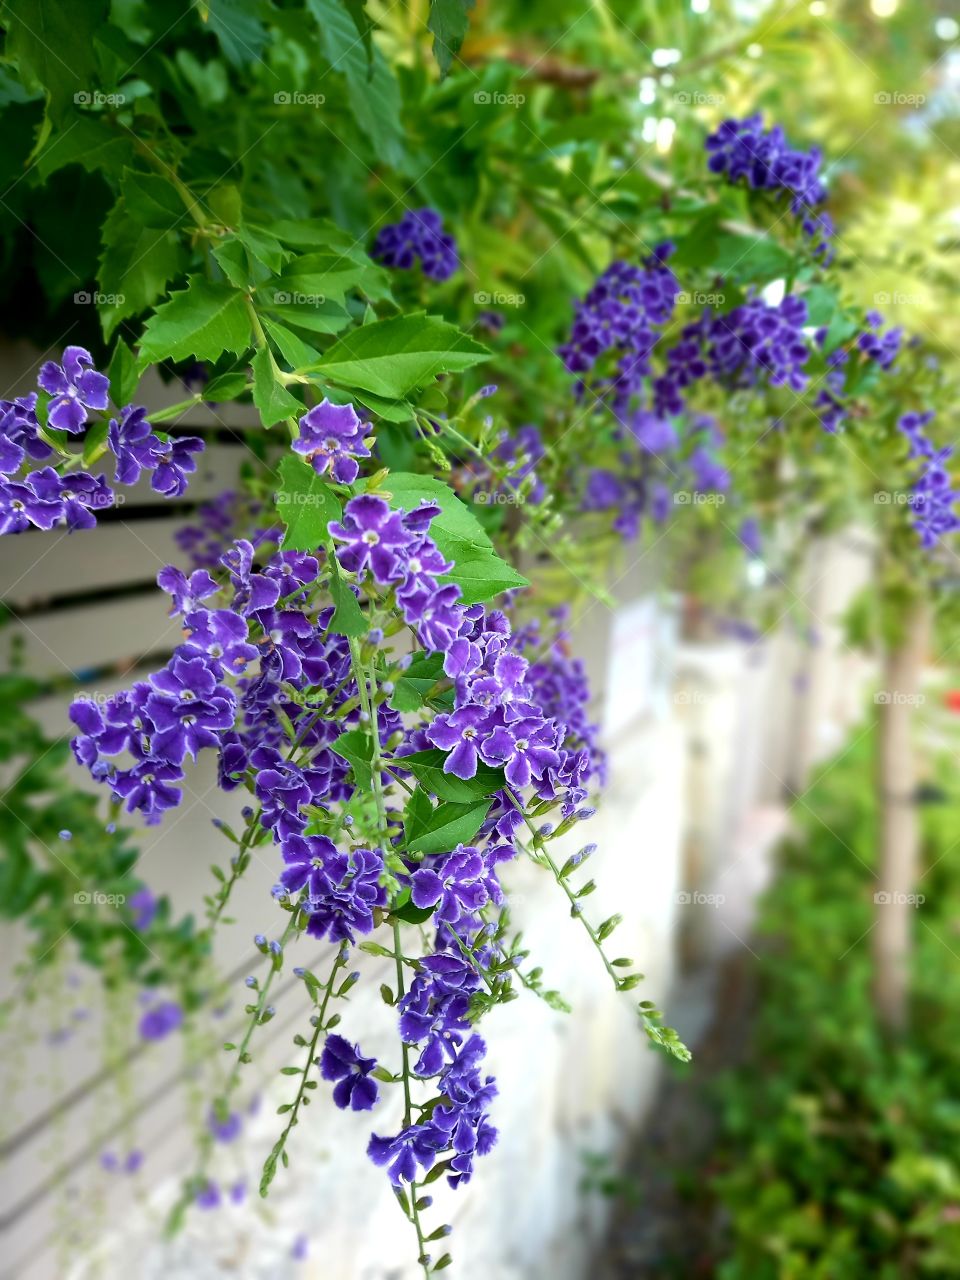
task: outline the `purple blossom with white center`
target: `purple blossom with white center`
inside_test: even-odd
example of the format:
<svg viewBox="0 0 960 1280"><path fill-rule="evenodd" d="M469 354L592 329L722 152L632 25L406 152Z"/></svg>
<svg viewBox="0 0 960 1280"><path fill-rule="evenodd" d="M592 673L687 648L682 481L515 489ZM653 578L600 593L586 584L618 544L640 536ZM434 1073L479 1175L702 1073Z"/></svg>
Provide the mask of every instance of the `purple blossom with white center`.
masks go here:
<svg viewBox="0 0 960 1280"><path fill-rule="evenodd" d="M115 503L115 496L109 488L103 475L95 476L79 471L72 471L62 476L49 466L33 472L29 478L29 484L40 500L51 505L59 504L61 515L70 531L96 527L96 517L92 514L93 510L112 507Z"/></svg>
<svg viewBox="0 0 960 1280"><path fill-rule="evenodd" d="M206 569L198 569L193 571L188 578L179 568L169 565L161 569L157 576L157 583L164 592L172 597L174 607L172 612L186 614L202 607L202 601L219 590L219 586Z"/></svg>
<svg viewBox="0 0 960 1280"><path fill-rule="evenodd" d="M28 456L35 461L46 461L53 455L53 449L39 438L39 425L35 411L37 400L36 392L9 402L0 400L0 473L11 475L15 474Z"/></svg>
<svg viewBox="0 0 960 1280"><path fill-rule="evenodd" d="M490 721L490 714L486 709L473 705L467 705L456 710L452 713L438 715L425 732L430 742L436 747L449 753L444 763L444 771L465 780L475 777L479 758L479 745L486 727Z"/></svg>
<svg viewBox="0 0 960 1280"><path fill-rule="evenodd" d="M480 988L480 979L475 969L460 956L445 952L438 952L420 959L417 973L408 990L399 1003L399 1030L404 1043L424 1045L414 1071L424 1077L436 1075L455 1051L470 1026L469 1017L472 995Z"/></svg>
<svg viewBox="0 0 960 1280"><path fill-rule="evenodd" d="M403 513L391 509L385 499L368 494L352 498L345 508L343 522L330 522L329 529L332 536L343 545L337 551L337 559L347 571L360 574L369 567L376 581L383 585L392 584L400 575L403 562L402 552L413 542L413 536L404 526Z"/></svg>
<svg viewBox="0 0 960 1280"><path fill-rule="evenodd" d="M38 377L39 386L52 397L48 407L48 423L52 428L74 434L82 430L88 419L88 410L104 411L108 406L109 381L106 376L93 369L93 356L80 346L69 346L64 350L61 366L51 361L41 367Z"/></svg>
<svg viewBox="0 0 960 1280"><path fill-rule="evenodd" d="M497 728L481 743L480 754L484 762L493 767L504 767L505 778L513 788L527 787L533 778L541 778L545 770L559 765L560 759L556 748L557 731L551 724L539 718L528 717Z"/></svg>
<svg viewBox="0 0 960 1280"><path fill-rule="evenodd" d="M163 813L178 806L182 799L182 789L174 785L184 778L182 767L171 762L146 757L128 770L118 770L107 777L116 799L125 801L127 812L141 811L148 824L154 824L162 818Z"/></svg>
<svg viewBox="0 0 960 1280"><path fill-rule="evenodd" d="M418 1178L418 1167L426 1173L435 1163L440 1137L428 1124L410 1126L391 1138L384 1138L374 1133L369 1140L367 1152L373 1162L379 1166L388 1166L388 1173L395 1186L404 1181L413 1182Z"/></svg>
<svg viewBox="0 0 960 1280"><path fill-rule="evenodd" d="M9 481L0 476L0 534L22 533L32 527L49 531L63 516L63 506L59 498L52 500L38 495L32 485L26 482Z"/></svg>
<svg viewBox="0 0 960 1280"><path fill-rule="evenodd" d="M326 1039L319 1062L321 1077L326 1080L337 1082L333 1091L334 1102L341 1109L349 1108L355 1111L370 1111L378 1101L379 1093L376 1081L370 1078L370 1073L377 1067L376 1059L364 1057L360 1052L359 1046L350 1044L345 1038L337 1034L329 1034Z"/></svg>
<svg viewBox="0 0 960 1280"><path fill-rule="evenodd" d="M152 740L152 750L158 757L180 765L188 752L195 760L199 749L219 746L219 732L233 727L236 704L235 694L227 686L220 684L218 665L205 654L181 645L166 666L149 678L155 692L147 700L146 711L156 732Z"/></svg>
<svg viewBox="0 0 960 1280"><path fill-rule="evenodd" d="M202 651L218 665L221 675L228 672L237 675L241 674L247 665L257 657L258 649L248 642L248 626L247 621L228 609L208 610L193 610L186 615L185 622L188 632L186 647Z"/></svg>
<svg viewBox="0 0 960 1280"><path fill-rule="evenodd" d="M370 451L364 443L364 436L370 432L370 424L361 421L352 404L336 405L325 398L321 403L308 411L299 421L300 435L292 444L293 450L306 458L317 474L322 475L329 471L335 481L350 485L357 477L359 469L356 459L370 457Z"/></svg>
<svg viewBox="0 0 960 1280"><path fill-rule="evenodd" d="M487 870L482 856L476 848L460 845L441 861L430 866L422 865L411 876L411 899L418 908L437 907L434 916L438 922L457 924L463 915L472 915L485 905L489 897L485 881Z"/></svg>
<svg viewBox="0 0 960 1280"><path fill-rule="evenodd" d="M328 837L321 835L300 836L292 835L284 839L281 850L285 866L279 880L288 894L296 895L305 889L308 899L319 901L329 890L331 881L326 868L332 865L338 853L336 846Z"/></svg>
<svg viewBox="0 0 960 1280"><path fill-rule="evenodd" d="M424 276L437 281L445 281L459 268L459 257L454 237L444 231L442 217L436 210L428 207L413 211L407 211L399 222L385 226L377 235L371 255L388 267L411 270L420 259Z"/></svg>
<svg viewBox="0 0 960 1280"><path fill-rule="evenodd" d="M331 942L355 941L355 935L372 932L374 925L373 909L387 907L387 891L380 881L384 868L383 857L379 850L356 849L346 853L338 851L325 862L326 882L320 893L310 895L303 904L310 917L306 931L313 937L329 937Z"/></svg>

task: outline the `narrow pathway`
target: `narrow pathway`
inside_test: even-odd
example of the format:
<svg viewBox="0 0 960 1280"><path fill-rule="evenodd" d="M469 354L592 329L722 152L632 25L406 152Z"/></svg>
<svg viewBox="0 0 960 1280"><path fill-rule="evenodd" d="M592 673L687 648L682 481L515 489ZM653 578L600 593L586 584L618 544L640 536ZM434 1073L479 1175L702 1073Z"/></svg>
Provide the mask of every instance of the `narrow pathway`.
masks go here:
<svg viewBox="0 0 960 1280"><path fill-rule="evenodd" d="M720 1074L743 1063L755 1002L755 972L749 952L740 948L726 957L715 973L698 972L683 980L672 1001L676 1024L694 1051L694 1064L667 1074L623 1174L624 1192L614 1213L607 1248L599 1261L596 1280L703 1280L712 1276L723 1255L724 1222L721 1212L709 1190L709 1178L717 1169L714 1150L720 1123L713 1084Z"/></svg>

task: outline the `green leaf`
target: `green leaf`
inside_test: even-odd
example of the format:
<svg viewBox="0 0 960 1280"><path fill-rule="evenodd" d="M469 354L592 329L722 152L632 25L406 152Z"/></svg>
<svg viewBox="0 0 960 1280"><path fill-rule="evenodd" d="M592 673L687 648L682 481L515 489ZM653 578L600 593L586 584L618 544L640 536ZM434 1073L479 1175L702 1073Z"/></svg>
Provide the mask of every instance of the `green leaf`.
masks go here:
<svg viewBox="0 0 960 1280"><path fill-rule="evenodd" d="M426 750L402 758L402 767L410 771L426 789L442 800L468 805L481 798L490 796L505 786L502 772L479 763L475 777L466 781L442 771L447 754L439 750Z"/></svg>
<svg viewBox="0 0 960 1280"><path fill-rule="evenodd" d="M406 888L400 894L390 910L390 915L407 923L416 924L422 923L430 919L434 911L435 907L419 908L411 900L410 890Z"/></svg>
<svg viewBox="0 0 960 1280"><path fill-rule="evenodd" d="M314 299L343 302L349 290L359 289L376 300L386 289L387 279L383 271L364 253L355 249L348 251L329 249L302 255L286 265L271 288L278 294L289 296L270 299L277 305L297 304L297 296L302 295Z"/></svg>
<svg viewBox="0 0 960 1280"><path fill-rule="evenodd" d="M241 68L260 60L270 35L260 19L266 7L262 0L207 0L202 11L211 29L216 35L225 57L236 67Z"/></svg>
<svg viewBox="0 0 960 1280"><path fill-rule="evenodd" d="M369 734L363 729L351 729L341 734L331 745L331 749L350 763L356 784L362 790L369 791L372 786L372 742Z"/></svg>
<svg viewBox="0 0 960 1280"><path fill-rule="evenodd" d="M104 122L97 118L75 113L65 119L61 128L47 143L37 158L36 173L44 182L54 173L70 164L79 164L89 172L102 171L111 175L120 174L125 164L133 159L133 147L130 139L112 129Z"/></svg>
<svg viewBox="0 0 960 1280"><path fill-rule="evenodd" d="M404 673L396 682L394 692L390 699L390 706L397 711L406 712L417 710L423 705L425 696L436 683L444 678L442 655L417 653Z"/></svg>
<svg viewBox="0 0 960 1280"><path fill-rule="evenodd" d="M297 371L315 362L318 358L318 352L304 342L294 333L276 320L263 316L262 321L263 327L286 362L290 365L292 370Z"/></svg>
<svg viewBox="0 0 960 1280"><path fill-rule="evenodd" d="M474 837L482 824L493 801L484 799L463 803L442 802L435 808L425 822L419 824L406 843L409 850L427 853L437 853L448 852L461 843L468 844Z"/></svg>
<svg viewBox="0 0 960 1280"><path fill-rule="evenodd" d="M86 102L100 86L94 38L99 28L108 22L109 8L106 0L90 0L80 4L69 4L59 0L6 0L3 22L6 33L5 58L17 61L22 79L40 85L47 93L52 114L59 117L75 102L78 95L87 95Z"/></svg>
<svg viewBox="0 0 960 1280"><path fill-rule="evenodd" d="M490 353L486 348L441 318L415 313L366 325L347 334L327 351L316 367L332 379L347 386L356 387L393 400L401 400L416 387L424 385L442 372L460 372L488 358Z"/></svg>
<svg viewBox="0 0 960 1280"><path fill-rule="evenodd" d="M350 107L360 129L367 135L379 158L394 168L402 168L406 159L400 90L396 78L376 46L362 37L358 38L353 4L349 13L340 0L307 0L307 7L314 16L319 26L323 52L335 74L344 74Z"/></svg>
<svg viewBox="0 0 960 1280"><path fill-rule="evenodd" d="M793 266L793 256L776 241L766 237L735 235L720 235L717 240L711 263L716 272L733 280L745 282L769 281L788 275Z"/></svg>
<svg viewBox="0 0 960 1280"><path fill-rule="evenodd" d="M129 404L135 394L139 380L135 357L129 347L122 339L118 339L108 369L111 399L116 406L123 406Z"/></svg>
<svg viewBox="0 0 960 1280"><path fill-rule="evenodd" d="M404 838L408 847L413 847L411 843L415 839L417 834L429 821L433 813L433 807L428 794L422 787L418 786L406 805L403 818Z"/></svg>
<svg viewBox="0 0 960 1280"><path fill-rule="evenodd" d="M468 13L475 7L475 0L430 0L430 13L427 27L434 35L433 52L441 72L441 77L446 77L454 57L459 52L469 27Z"/></svg>
<svg viewBox="0 0 960 1280"><path fill-rule="evenodd" d="M431 525L430 532L442 554L455 564L455 569L441 580L457 582L462 588L464 604L479 603L492 598L501 591L528 585L528 581L497 554L489 538L467 505L443 481L410 473L391 473L386 480L385 495L392 506L411 511L425 500L437 503L442 509Z"/></svg>
<svg viewBox="0 0 960 1280"><path fill-rule="evenodd" d="M335 556L330 554L328 560L331 571L331 592L336 608L330 627L330 631L350 637L358 637L366 634L369 629L369 624L353 592L343 580Z"/></svg>
<svg viewBox="0 0 960 1280"><path fill-rule="evenodd" d="M212 403L226 402L236 400L248 390L248 379L246 373L239 371L233 371L216 376L207 383L203 390L203 397L205 401Z"/></svg>
<svg viewBox="0 0 960 1280"><path fill-rule="evenodd" d="M104 336L109 339L122 319L138 314L154 304L164 294L167 284L181 271L182 257L179 241L173 233L143 227L128 213L125 198L121 197L110 211L103 225L102 236L103 249L101 254L98 281L104 298L97 299Z"/></svg>
<svg viewBox="0 0 960 1280"><path fill-rule="evenodd" d="M328 522L339 519L342 513L339 501L327 482L313 470L311 466L299 457L287 454L280 463L279 471L280 481L274 497L279 518L287 525L282 544L283 550L297 550L315 553L320 546L329 545Z"/></svg>
<svg viewBox="0 0 960 1280"><path fill-rule="evenodd" d="M176 361L194 358L201 360L217 360L226 350L240 355L250 346L251 327L243 293L225 284L210 282L200 275L189 277L187 288L172 295L147 322L140 346L141 358L153 363L167 358Z"/></svg>
<svg viewBox="0 0 960 1280"><path fill-rule="evenodd" d="M232 236L222 240L212 248L212 255L231 284L240 289L246 290L251 282L250 268L246 249L237 236Z"/></svg>
<svg viewBox="0 0 960 1280"><path fill-rule="evenodd" d="M277 371L269 351L266 347L261 347L255 354L252 360L253 377L253 399L264 426L268 428L285 419L298 416L304 412L304 405L277 379Z"/></svg>
<svg viewBox="0 0 960 1280"><path fill-rule="evenodd" d="M136 221L145 227L167 230L177 225L188 216L188 211L172 183L158 175L138 172L131 169L124 169L120 185L127 212Z"/></svg>

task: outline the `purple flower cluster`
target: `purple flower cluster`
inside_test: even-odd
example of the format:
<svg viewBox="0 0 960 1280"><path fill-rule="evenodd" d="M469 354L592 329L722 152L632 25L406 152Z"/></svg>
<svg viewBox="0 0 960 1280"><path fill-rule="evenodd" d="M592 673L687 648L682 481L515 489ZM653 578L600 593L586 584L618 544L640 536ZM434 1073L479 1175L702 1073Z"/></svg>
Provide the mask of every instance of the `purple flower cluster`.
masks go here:
<svg viewBox="0 0 960 1280"><path fill-rule="evenodd" d="M919 459L921 470L914 483L911 496L912 521L924 549L931 549L937 546L941 538L960 529L960 516L953 509L960 497L960 493L952 489L952 479L945 465L954 452L951 447L935 448L924 430L935 415L931 412L921 413L909 412L900 418L898 426L910 443L910 459Z"/></svg>
<svg viewBox="0 0 960 1280"><path fill-rule="evenodd" d="M707 309L700 319L684 327L680 340L668 351L665 372L655 382L655 408L662 414L677 414L683 411L685 404L681 391L707 376L728 387L750 387L761 381L773 386L785 385L795 392L804 391L809 379L803 371L811 353L802 332L807 322L807 307L803 299L787 294L778 305L771 306L759 298L753 298L726 313L717 313Z"/></svg>
<svg viewBox="0 0 960 1280"><path fill-rule="evenodd" d="M18 476L27 461L49 463L55 452L41 435L39 395L33 393L13 401L0 401L0 534L19 533L33 527L48 531L62 521L70 531L95 527L97 511L114 506L118 501L104 474L94 475L73 467L74 454L62 465L45 465ZM116 460L116 483L134 485L144 470L150 472L153 490L167 497L179 497L186 489L188 475L197 469L194 455L203 448L203 440L191 437L163 440L153 432L142 407L126 405L108 427L106 446ZM92 355L81 347L66 347L61 365L48 361L39 372L38 383L48 398L45 417L49 428L73 436L85 429L91 411L100 412L108 408L108 379L92 368Z"/></svg>
<svg viewBox="0 0 960 1280"><path fill-rule="evenodd" d="M674 245L666 242L656 247L641 268L616 260L604 271L584 299L576 303L569 340L558 351L568 371L582 375L598 373L597 366L610 353L615 357L611 371L590 381L593 393L607 400L619 417L626 414L632 398L642 390L644 381L652 372L651 357L663 326L671 319L679 290L677 279L666 264ZM584 385L582 380L577 389L582 392Z"/></svg>
<svg viewBox="0 0 960 1280"><path fill-rule="evenodd" d="M407 211L399 222L385 226L377 235L372 252L374 257L389 267L410 270L419 259L425 276L437 281L444 281L456 272L460 264L456 243L452 235L444 232L442 217L436 210L427 207L417 210Z"/></svg>
<svg viewBox="0 0 960 1280"><path fill-rule="evenodd" d="M806 151L791 148L781 125L764 131L762 115L756 114L740 120L728 118L705 142L709 155L708 166L712 173L724 174L732 183L744 178L752 188L771 191L789 196L791 212L801 217L804 232L815 241L814 254L830 259L829 241L835 229L829 215L819 210L828 194L821 177L822 153L816 146Z"/></svg>
<svg viewBox="0 0 960 1280"><path fill-rule="evenodd" d="M293 450L306 458L319 476L328 471L334 480L344 484L351 484L357 477L359 469L356 459L370 457L370 451L364 441L364 434L370 430L370 423L362 423L352 404L336 405L325 398L320 404L311 409L299 420L300 435L293 443Z"/></svg>

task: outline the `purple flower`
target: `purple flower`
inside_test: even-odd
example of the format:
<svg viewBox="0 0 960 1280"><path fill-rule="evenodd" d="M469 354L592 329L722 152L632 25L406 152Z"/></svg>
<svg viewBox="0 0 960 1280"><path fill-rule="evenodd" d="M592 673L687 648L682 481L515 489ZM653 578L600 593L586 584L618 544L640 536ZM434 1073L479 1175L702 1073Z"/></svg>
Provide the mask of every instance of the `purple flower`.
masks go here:
<svg viewBox="0 0 960 1280"><path fill-rule="evenodd" d="M300 434L291 447L294 451L306 457L317 474L321 475L328 471L337 482L351 484L357 477L359 468L355 458L369 458L370 452L364 443L364 434L370 430L370 424L362 422L352 405L335 405L325 398L321 403L310 410L299 420Z"/></svg>
<svg viewBox="0 0 960 1280"><path fill-rule="evenodd" d="M354 942L356 933L365 934L374 929L374 910L387 906L387 893L380 881L383 871L383 856L378 850L354 849L349 854L337 851L325 864L327 882L319 893L310 895L303 905L310 917L306 931L313 937L329 937L331 942L347 941Z"/></svg>
<svg viewBox="0 0 960 1280"><path fill-rule="evenodd" d="M164 812L179 805L182 798L182 790L172 784L183 780L183 770L176 764L154 759L144 759L129 770L117 771L109 780L116 796L126 802L127 812L141 811L149 821L158 821Z"/></svg>
<svg viewBox="0 0 960 1280"><path fill-rule="evenodd" d="M417 1165L425 1172L431 1168L435 1161L438 1148L438 1136L429 1124L410 1126L391 1138L384 1138L374 1134L370 1138L367 1151L372 1161L379 1166L389 1166L388 1171L392 1182L397 1186L403 1181L412 1182L417 1179Z"/></svg>
<svg viewBox="0 0 960 1280"><path fill-rule="evenodd" d="M71 471L61 476L51 467L44 467L32 473L28 481L39 499L46 504L58 504L62 515L71 531L79 529L89 529L96 526L96 517L91 513L95 510L112 507L115 503L115 496L108 486L102 474L96 477L81 471Z"/></svg>
<svg viewBox="0 0 960 1280"><path fill-rule="evenodd" d="M391 510L385 499L367 494L351 499L345 507L343 521L329 523L329 531L336 540L344 544L337 552L337 558L347 571L360 574L369 566L376 581L386 586L400 576L402 561L401 552L412 543L412 535L404 526L402 512Z"/></svg>
<svg viewBox="0 0 960 1280"><path fill-rule="evenodd" d="M411 876L411 899L418 908L436 907L435 916L439 922L455 924L465 915L472 915L485 905L489 896L484 882L487 872L483 858L477 849L460 845L435 868L421 866Z"/></svg>
<svg viewBox="0 0 960 1280"><path fill-rule="evenodd" d="M47 530L51 529L63 515L63 506L59 498L51 499L40 497L29 483L11 482L0 476L0 534L20 533L32 527Z"/></svg>
<svg viewBox="0 0 960 1280"><path fill-rule="evenodd" d="M371 255L391 267L408 270L413 268L419 257L425 276L438 281L446 280L459 268L459 260L455 240L451 235L444 233L442 219L439 213L429 207L414 211L408 211L398 223L385 226L377 235Z"/></svg>
<svg viewBox="0 0 960 1280"><path fill-rule="evenodd" d="M534 777L540 778L548 767L557 767L560 761L556 748L556 732L548 722L531 717L519 720L494 730L481 746L481 756L486 763L494 767L504 767L506 780L512 787L525 788Z"/></svg>
<svg viewBox="0 0 960 1280"><path fill-rule="evenodd" d="M134 914L133 924L135 929L141 932L148 930L157 913L159 901L149 888L144 886L129 897L126 904Z"/></svg>
<svg viewBox="0 0 960 1280"><path fill-rule="evenodd" d="M316 834L308 836L290 835L281 846L285 868L280 877L280 882L288 894L296 894L306 888L308 899L318 901L331 890L330 879L327 869L338 855L336 845L326 836Z"/></svg>
<svg viewBox="0 0 960 1280"><path fill-rule="evenodd" d="M156 1005L144 1014L139 1024L139 1033L142 1039L154 1041L162 1039L181 1026L183 1019L183 1011L178 1003L167 1001Z"/></svg>
<svg viewBox="0 0 960 1280"><path fill-rule="evenodd" d="M63 353L63 363L48 362L43 365L38 376L38 384L52 396L48 409L48 423L53 428L74 434L80 431L88 420L88 409L104 411L108 405L109 379L92 368L93 358L89 352L78 346L68 346Z"/></svg>
<svg viewBox="0 0 960 1280"><path fill-rule="evenodd" d="M197 464L193 455L203 450L205 446L202 439L194 437L181 437L175 439L171 438L165 442L158 442L157 459L150 486L158 493L169 498L182 496L188 485L187 475L196 471Z"/></svg>
<svg viewBox="0 0 960 1280"><path fill-rule="evenodd" d="M153 470L158 465L163 448L162 442L153 433L144 407L131 405L122 408L119 420L111 419L108 430L107 443L117 462L115 478L117 482L131 486L138 480L143 470Z"/></svg>
<svg viewBox="0 0 960 1280"><path fill-rule="evenodd" d="M440 714L426 730L427 737L434 746L450 753L444 762L443 771L465 780L475 777L477 769L479 743L485 727L491 718L484 708L470 704L449 714Z"/></svg>
<svg viewBox="0 0 960 1280"><path fill-rule="evenodd" d="M152 742L152 749L158 757L179 765L188 752L195 760L199 749L219 746L219 731L233 728L236 700L232 690L218 683L218 667L208 656L186 646L180 646L166 666L149 678L155 692L147 699L146 710L157 732Z"/></svg>
<svg viewBox="0 0 960 1280"><path fill-rule="evenodd" d="M371 1110L378 1100L379 1093L376 1081L370 1078L370 1073L377 1067L376 1059L363 1057L360 1053L359 1046L353 1046L339 1034L329 1034L326 1039L320 1062L320 1071L323 1079L337 1082L333 1092L334 1103L341 1109L349 1108L355 1111Z"/></svg>
<svg viewBox="0 0 960 1280"><path fill-rule="evenodd" d="M242 1119L238 1113L232 1112L223 1120L218 1119L216 1112L212 1109L208 1117L208 1128L211 1134L216 1141L226 1144L233 1142L239 1135L242 1129Z"/></svg>

